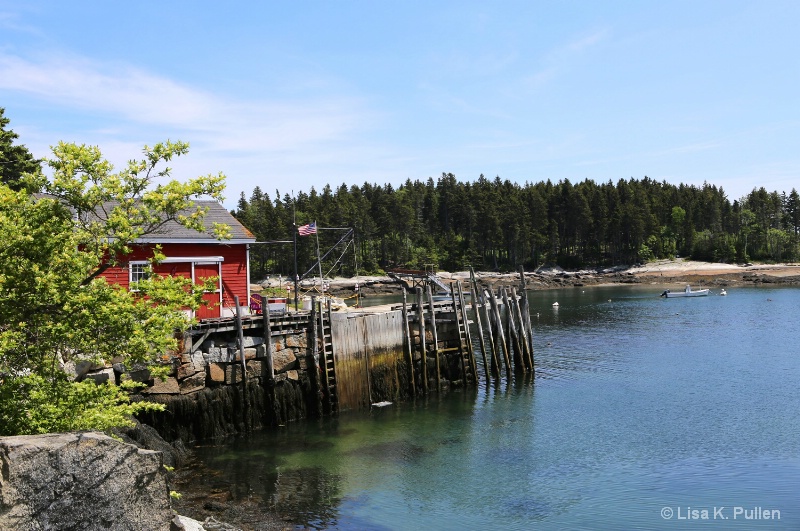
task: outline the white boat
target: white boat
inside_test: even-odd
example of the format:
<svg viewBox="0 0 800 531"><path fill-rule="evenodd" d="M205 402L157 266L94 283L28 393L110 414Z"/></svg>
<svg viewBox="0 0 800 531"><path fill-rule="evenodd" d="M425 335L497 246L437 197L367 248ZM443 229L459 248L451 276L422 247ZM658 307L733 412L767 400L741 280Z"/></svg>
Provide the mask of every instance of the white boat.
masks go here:
<svg viewBox="0 0 800 531"><path fill-rule="evenodd" d="M668 289L664 291L661 295L661 297L671 298L684 297L696 297L707 296L709 293L709 289L692 290L688 284L684 291L680 291L672 292Z"/></svg>
<svg viewBox="0 0 800 531"><path fill-rule="evenodd" d="M724 296L728 295L727 294L726 290L724 289L722 289L720 293L719 294L719 295Z"/></svg>

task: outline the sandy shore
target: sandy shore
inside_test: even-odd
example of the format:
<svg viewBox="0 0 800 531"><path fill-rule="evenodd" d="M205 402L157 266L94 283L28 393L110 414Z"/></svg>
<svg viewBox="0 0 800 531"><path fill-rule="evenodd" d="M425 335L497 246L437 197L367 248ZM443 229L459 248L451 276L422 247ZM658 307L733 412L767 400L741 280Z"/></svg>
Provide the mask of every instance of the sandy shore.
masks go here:
<svg viewBox="0 0 800 531"><path fill-rule="evenodd" d="M752 265L753 264L741 265L701 262L680 259L674 260L662 260L631 268L628 271L639 277L666 276L674 277L683 275L700 276L709 276L748 274L762 275L779 278L791 277L800 275L800 265L784 264Z"/></svg>

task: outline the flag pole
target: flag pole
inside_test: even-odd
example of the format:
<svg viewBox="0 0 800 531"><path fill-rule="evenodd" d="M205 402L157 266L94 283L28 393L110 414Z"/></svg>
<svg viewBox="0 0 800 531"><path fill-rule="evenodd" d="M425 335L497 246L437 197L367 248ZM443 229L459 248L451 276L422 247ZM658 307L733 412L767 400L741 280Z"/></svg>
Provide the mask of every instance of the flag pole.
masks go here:
<svg viewBox="0 0 800 531"><path fill-rule="evenodd" d="M295 311L299 310L298 309L298 280L299 282L297 263L297 241L298 229L296 223L296 218L295 201L293 192L292 190L293 213L294 255L294 303Z"/></svg>

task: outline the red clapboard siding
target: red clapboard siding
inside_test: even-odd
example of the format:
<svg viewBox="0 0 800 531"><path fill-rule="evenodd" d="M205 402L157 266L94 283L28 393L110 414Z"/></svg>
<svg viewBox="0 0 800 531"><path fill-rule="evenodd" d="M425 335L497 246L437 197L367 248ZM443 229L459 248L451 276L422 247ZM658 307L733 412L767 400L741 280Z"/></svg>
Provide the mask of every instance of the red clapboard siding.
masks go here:
<svg viewBox="0 0 800 531"><path fill-rule="evenodd" d="M249 294L247 280L247 246L243 244L162 244L162 253L168 258L187 257L223 257L222 268L223 306L235 312L234 296L238 296L241 305L247 306ZM193 265L189 262L165 262L156 266L155 271L159 274L179 275L191 279ZM101 274L109 283L117 284L127 289L129 285L129 266L115 266L108 269ZM152 255L152 246L138 246L126 257L126 261L137 261L148 260ZM220 315L220 307L203 311L203 317L215 317Z"/></svg>

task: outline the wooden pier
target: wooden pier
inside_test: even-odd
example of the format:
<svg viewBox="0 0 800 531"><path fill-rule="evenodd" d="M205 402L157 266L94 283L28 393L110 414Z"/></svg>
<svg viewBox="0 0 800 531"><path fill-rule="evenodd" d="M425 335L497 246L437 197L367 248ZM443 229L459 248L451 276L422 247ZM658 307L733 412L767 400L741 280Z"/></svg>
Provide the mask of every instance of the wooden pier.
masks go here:
<svg viewBox="0 0 800 531"><path fill-rule="evenodd" d="M270 315L238 315L234 318L206 320L195 326L184 340L184 351L169 362L174 369L166 381L141 379L150 385L141 394L168 404L178 399L180 411L198 411L213 407L213 425L241 431L306 417L333 416L345 411L370 409L375 404L407 401L458 388L476 388L482 376L487 381L512 380L516 375L534 372L533 338L524 283L519 291L480 285L473 276L470 280L471 299L468 303L461 281L447 284L448 297L434 296L433 289L438 283L421 284L404 291L402 304L337 312L314 298L310 311ZM196 418L183 420L194 427L197 439L208 437L208 432L195 425ZM484 370L480 371L475 352L479 351ZM173 411L172 424L181 416ZM221 400L230 406L213 405Z"/></svg>

